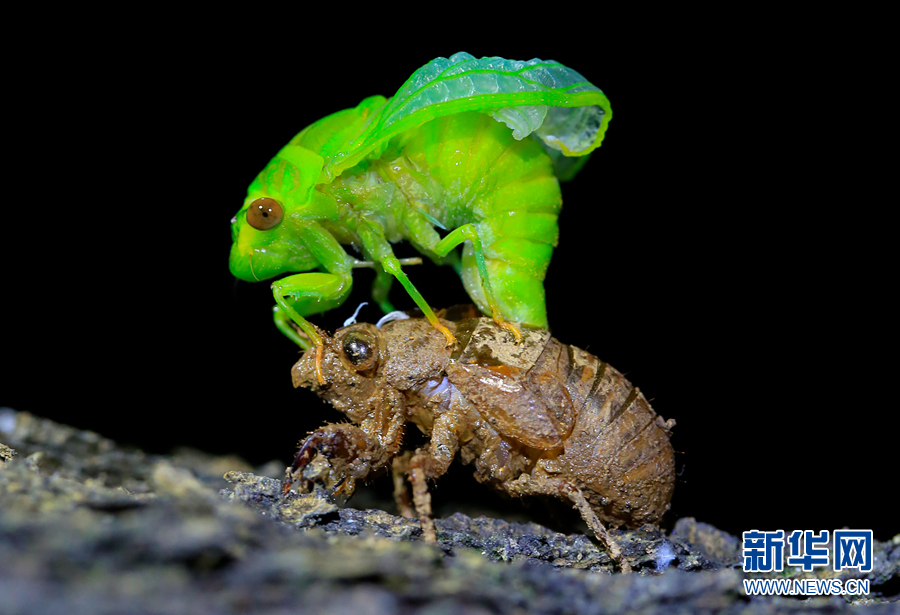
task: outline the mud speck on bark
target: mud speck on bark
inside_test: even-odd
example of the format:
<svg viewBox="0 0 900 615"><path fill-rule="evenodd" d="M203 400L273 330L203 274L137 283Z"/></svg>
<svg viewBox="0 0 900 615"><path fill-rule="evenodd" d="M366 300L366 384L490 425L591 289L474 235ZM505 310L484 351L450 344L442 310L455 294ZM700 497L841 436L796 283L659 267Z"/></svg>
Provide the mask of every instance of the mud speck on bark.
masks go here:
<svg viewBox="0 0 900 615"><path fill-rule="evenodd" d="M0 442L0 462L10 461L16 453L15 450Z"/></svg>

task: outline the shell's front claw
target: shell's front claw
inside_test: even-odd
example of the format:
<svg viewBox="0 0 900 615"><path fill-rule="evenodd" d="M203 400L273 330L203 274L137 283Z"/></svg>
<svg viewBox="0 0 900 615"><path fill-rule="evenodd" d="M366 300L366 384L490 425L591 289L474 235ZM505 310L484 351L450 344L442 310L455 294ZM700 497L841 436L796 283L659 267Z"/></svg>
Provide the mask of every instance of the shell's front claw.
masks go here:
<svg viewBox="0 0 900 615"><path fill-rule="evenodd" d="M301 489L304 490L308 487L308 483L302 475L302 471L310 462L316 452L316 443L318 434L314 433L307 439L299 449L291 465L286 468L286 478L283 485L282 498L287 494L295 480L300 483Z"/></svg>
<svg viewBox="0 0 900 615"><path fill-rule="evenodd" d="M282 498L284 498L290 490L293 483L293 478L290 472L290 468L288 468L287 475L283 484L282 493Z"/></svg>
<svg viewBox="0 0 900 615"><path fill-rule="evenodd" d="M281 496L282 500L287 496L295 482L299 485L298 489L301 494L309 490L310 484L301 474L302 468L297 469L292 466L288 466L285 471L286 476L283 482Z"/></svg>
<svg viewBox="0 0 900 615"><path fill-rule="evenodd" d="M445 337L447 342L447 347L452 346L456 344L457 340L447 327L442 324L438 323L434 325L436 329L442 333Z"/></svg>
<svg viewBox="0 0 900 615"><path fill-rule="evenodd" d="M323 344L319 343L316 347L315 372L318 383L323 386L327 384L327 382L323 375L322 370L322 360L323 356L324 348Z"/></svg>

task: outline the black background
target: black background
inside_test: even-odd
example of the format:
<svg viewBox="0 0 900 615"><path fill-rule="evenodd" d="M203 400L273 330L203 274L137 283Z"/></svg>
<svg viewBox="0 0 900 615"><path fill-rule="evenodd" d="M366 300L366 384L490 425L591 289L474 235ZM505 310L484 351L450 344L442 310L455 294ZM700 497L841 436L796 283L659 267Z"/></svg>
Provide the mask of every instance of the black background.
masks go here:
<svg viewBox="0 0 900 615"><path fill-rule="evenodd" d="M2 230L3 368L0 403L83 428L160 453L179 445L286 464L306 431L339 416L306 391L293 391L288 370L299 354L271 325L268 284L235 283L228 271L229 224L254 176L284 143L307 124L375 93L391 95L414 70L434 57L465 50L476 56L555 59L577 70L607 93L615 113L605 141L575 181L564 185L560 240L546 282L549 323L556 338L589 350L628 375L664 417L678 420L673 439L680 472L669 520L690 515L737 534L747 529L872 529L882 541L898 532L893 506L897 435L895 325L887 290L896 284L896 252L884 237L878 135L869 129L872 101L842 40L842 25L819 23L814 15L797 21L677 13L622 20L601 12L574 15L563 12L524 21L489 14L384 26L358 14L356 27L310 17L294 28L293 16L248 16L245 29L229 31L207 22L180 26L175 18L139 36L130 29L71 39L46 61L22 54L10 88L19 108ZM467 301L466 294L450 269L410 267L409 276L434 308ZM333 330L368 296L372 273L358 270L353 294L343 308L313 320ZM438 497L487 497L462 470L450 477L465 488L437 487ZM413 307L397 284L391 297L399 308ZM359 318L374 321L379 313L370 305ZM398 256L414 255L409 246L397 246Z"/></svg>

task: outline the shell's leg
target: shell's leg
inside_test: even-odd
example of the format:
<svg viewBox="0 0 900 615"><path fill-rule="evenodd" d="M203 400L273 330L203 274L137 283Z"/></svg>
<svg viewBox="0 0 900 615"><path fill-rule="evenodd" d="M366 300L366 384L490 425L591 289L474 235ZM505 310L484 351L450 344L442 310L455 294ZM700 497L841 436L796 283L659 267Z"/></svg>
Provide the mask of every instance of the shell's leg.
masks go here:
<svg viewBox="0 0 900 615"><path fill-rule="evenodd" d="M424 470L419 467L411 467L409 473L409 479L412 485L413 491L413 500L417 517L419 518L422 529L424 539L426 543L437 544L435 525L432 515L431 502L431 498L428 489Z"/></svg>
<svg viewBox="0 0 900 615"><path fill-rule="evenodd" d="M504 484L505 489L512 495L518 496L531 495L544 495L556 497L565 496L572 502L579 511L582 517L608 552L612 560L617 563L623 573L631 573L631 568L629 564L624 558L621 549L612 536L602 523L581 491L574 485L562 479L522 474L515 480Z"/></svg>
<svg viewBox="0 0 900 615"><path fill-rule="evenodd" d="M383 229L373 222L364 221L359 225L358 233L363 243L365 250L373 260L377 261L386 272L398 280L416 304L422 311L428 322L445 336L448 346L456 343L456 339L446 326L441 323L421 294L410 281L402 269L401 263L393 253L389 243L384 236Z"/></svg>
<svg viewBox="0 0 900 615"><path fill-rule="evenodd" d="M492 288L485 261L482 243L474 224L465 224L455 229L434 246L434 251L441 256L445 256L455 247L467 241L471 241L486 300L490 308L493 320L499 325L510 331L518 342L522 342L522 335L515 325L504 320L498 303Z"/></svg>
<svg viewBox="0 0 900 615"><path fill-rule="evenodd" d="M295 481L305 490L309 486L302 474L304 469L318 452L326 458L338 463L342 483L345 478L357 478L351 474L365 475L368 470L367 459L376 447L366 438L366 434L358 427L348 424L329 424L310 434L300 447L291 465L286 469L286 479L283 486L283 493L287 493Z"/></svg>
<svg viewBox="0 0 900 615"><path fill-rule="evenodd" d="M324 344L315 328L304 316L323 312L342 305L350 293L352 286L352 260L330 232L316 222L311 221L298 229L298 237L327 271L295 274L277 281L271 286L276 303L274 318L276 327L290 339L306 350L311 345L316 345L316 375L320 384L326 384L320 368ZM291 323L302 329L306 339L299 335Z"/></svg>
<svg viewBox="0 0 900 615"><path fill-rule="evenodd" d="M430 494L427 485L427 479L435 479L446 473L459 447L456 426L462 423L463 417L459 416L459 411L451 410L441 414L435 419L428 448L418 448L408 462L409 480L412 486L414 508L421 524L424 540L432 545L437 543L435 527L432 515Z"/></svg>
<svg viewBox="0 0 900 615"><path fill-rule="evenodd" d="M408 451L401 456L395 457L392 462L392 474L394 486L394 498L402 517L416 519L416 512L410 499L410 495L406 483L406 478L409 474L409 461L412 455L412 451Z"/></svg>

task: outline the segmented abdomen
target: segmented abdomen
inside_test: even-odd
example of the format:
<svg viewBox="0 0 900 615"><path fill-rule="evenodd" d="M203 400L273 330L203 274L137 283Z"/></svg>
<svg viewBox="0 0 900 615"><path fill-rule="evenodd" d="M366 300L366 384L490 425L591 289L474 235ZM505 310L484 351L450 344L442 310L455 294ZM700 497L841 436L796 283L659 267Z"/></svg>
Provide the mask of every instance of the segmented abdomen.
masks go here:
<svg viewBox="0 0 900 615"><path fill-rule="evenodd" d="M517 142L507 126L487 115L475 111L437 118L411 132L401 152L419 169L425 171L442 189L442 198L432 205L431 214L451 230L467 223L474 223L482 241L489 274L503 311L523 323L546 327L546 317L543 313L543 279L558 237L557 219L562 203L559 185L550 158L538 142L529 137ZM525 296L540 298L526 306L517 305L517 299ZM472 259L470 247L463 257ZM468 287L475 282L464 279Z"/></svg>
<svg viewBox="0 0 900 615"><path fill-rule="evenodd" d="M667 423L655 413L643 394L616 369L589 353L573 346L566 346L559 359L559 373L567 374L566 387L576 410L576 421L572 433L565 443L565 456L570 462L572 470L595 509L602 512L602 517L614 524L634 527L658 521L669 507L674 487L674 453L667 434L675 421Z"/></svg>
<svg viewBox="0 0 900 615"><path fill-rule="evenodd" d="M616 369L584 350L559 342L545 330L523 327L523 342L517 344L489 318L458 320L455 333L461 347L452 355L455 362L465 365L495 365L493 369L521 375L511 376L504 390L514 391L500 412L491 406L505 399L494 391L491 404L482 404L478 409L502 435L545 451L541 456L549 462L548 471L556 464L567 468L567 478L573 479L601 518L613 524L634 527L657 522L668 508L674 488L674 453L667 435L675 421L666 422L655 413L643 395ZM541 403L516 403L514 397L538 396ZM483 389L491 386L482 379L469 384ZM491 423L491 416L496 414L509 420ZM451 375L452 364L446 368L452 382L459 384ZM556 437L536 438L545 432ZM472 388L462 391L472 399ZM541 430L549 421L555 428ZM488 397L479 391L476 396Z"/></svg>
<svg viewBox="0 0 900 615"><path fill-rule="evenodd" d="M616 369L592 355L574 346L567 346L548 336L546 345L528 373L529 381L536 382L554 377L564 383L575 424L562 444L562 454L557 455L555 450L550 456L569 468L569 473L601 518L615 525L638 527L646 523L656 523L668 509L674 486L674 453L666 433L673 423L667 423L655 413L643 395Z"/></svg>

